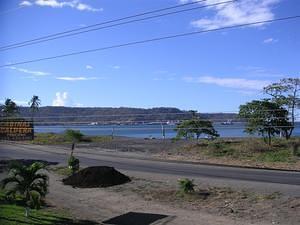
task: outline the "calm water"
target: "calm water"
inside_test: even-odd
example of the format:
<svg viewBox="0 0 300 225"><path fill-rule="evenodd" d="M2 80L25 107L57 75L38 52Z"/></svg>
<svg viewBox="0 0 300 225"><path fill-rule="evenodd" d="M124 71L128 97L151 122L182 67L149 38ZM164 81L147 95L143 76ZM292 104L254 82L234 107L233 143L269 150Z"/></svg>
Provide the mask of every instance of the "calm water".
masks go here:
<svg viewBox="0 0 300 225"><path fill-rule="evenodd" d="M42 133L46 133L50 132L57 133L63 133L66 129L70 129L79 130L84 134L93 136L100 135L112 135L113 132L115 136L135 137L140 138L154 137L157 138L162 138L162 129L160 125L117 125L113 126L111 125L107 126L103 125L72 125L64 126L58 125L56 126L35 126L35 132ZM244 125L236 123L232 125L225 125L215 124L215 129L217 130L221 137L247 137L251 136L244 132ZM174 131L175 125L164 125L166 138L172 138L176 136L176 132ZM294 136L300 136L300 124L297 124L295 129L293 133Z"/></svg>

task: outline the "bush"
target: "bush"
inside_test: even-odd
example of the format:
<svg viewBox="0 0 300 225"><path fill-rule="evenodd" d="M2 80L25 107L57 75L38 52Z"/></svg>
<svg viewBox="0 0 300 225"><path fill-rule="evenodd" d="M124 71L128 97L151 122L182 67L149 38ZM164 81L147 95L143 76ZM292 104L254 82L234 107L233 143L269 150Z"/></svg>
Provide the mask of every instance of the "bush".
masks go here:
<svg viewBox="0 0 300 225"><path fill-rule="evenodd" d="M84 135L79 131L70 129L67 129L65 132L65 136L67 140L74 142L72 143L76 142L80 142L82 139Z"/></svg>
<svg viewBox="0 0 300 225"><path fill-rule="evenodd" d="M189 193L194 192L195 183L194 185L193 180L187 179L189 178L186 178L178 180L179 188L181 192L185 193Z"/></svg>
<svg viewBox="0 0 300 225"><path fill-rule="evenodd" d="M209 151L211 152L210 154L216 157L231 156L235 153L235 150L229 146L224 142L212 142L208 144L208 145L211 150Z"/></svg>
<svg viewBox="0 0 300 225"><path fill-rule="evenodd" d="M76 158L72 155L71 155L68 160L68 166L71 171L72 171L72 175L73 174L78 171L80 167L80 163L79 159Z"/></svg>
<svg viewBox="0 0 300 225"><path fill-rule="evenodd" d="M298 143L297 143L293 145L293 155L297 157L300 157L300 144Z"/></svg>
<svg viewBox="0 0 300 225"><path fill-rule="evenodd" d="M212 142L208 144L209 147L215 149L221 149L225 147L224 143L220 142Z"/></svg>
<svg viewBox="0 0 300 225"><path fill-rule="evenodd" d="M284 149L282 150L272 151L266 152L261 154L258 158L259 161L268 162L288 162L292 159L291 158L292 155L290 150L286 150Z"/></svg>

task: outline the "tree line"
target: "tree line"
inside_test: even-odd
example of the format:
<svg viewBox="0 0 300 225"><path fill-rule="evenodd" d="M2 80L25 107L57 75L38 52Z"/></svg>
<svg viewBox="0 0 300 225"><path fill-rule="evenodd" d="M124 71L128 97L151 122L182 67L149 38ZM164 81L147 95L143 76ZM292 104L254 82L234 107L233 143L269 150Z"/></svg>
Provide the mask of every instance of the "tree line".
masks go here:
<svg viewBox="0 0 300 225"><path fill-rule="evenodd" d="M254 100L243 105L240 105L238 117L242 119L246 119L245 133L261 135L270 146L272 137L279 135L288 139L292 136L296 120L296 111L300 106L299 92L300 88L300 78L283 78L279 82L273 83L263 88L263 93L269 97L258 100ZM218 132L215 130L211 121L200 118L196 111L192 111L193 115L193 118L189 120L185 120L178 124L175 130L177 131L177 138L186 138L184 139L194 138L199 139L202 133L210 138L215 138L219 136Z"/></svg>
<svg viewBox="0 0 300 225"><path fill-rule="evenodd" d="M257 134L261 136L270 144L273 136L279 135L289 140L292 135L295 127L296 117L296 111L300 106L299 90L300 90L300 78L284 78L263 88L263 92L268 97L259 100L255 100L239 106L239 110L238 117L242 119L246 119L246 123L245 132L252 134ZM199 139L203 135L212 139L220 136L214 128L213 123L204 115L192 110L181 119L181 122L177 124L176 128L177 134L177 138L183 138L188 139L192 138ZM16 116L19 112L19 108L15 102L8 98L7 98L2 108L2 112L6 118ZM41 104L41 101L38 96L34 95L28 103L32 118L33 119ZM170 111L183 112L173 108L158 108L151 111L156 110L161 113L161 109L165 109L170 112ZM189 119L186 119L188 115L193 118Z"/></svg>

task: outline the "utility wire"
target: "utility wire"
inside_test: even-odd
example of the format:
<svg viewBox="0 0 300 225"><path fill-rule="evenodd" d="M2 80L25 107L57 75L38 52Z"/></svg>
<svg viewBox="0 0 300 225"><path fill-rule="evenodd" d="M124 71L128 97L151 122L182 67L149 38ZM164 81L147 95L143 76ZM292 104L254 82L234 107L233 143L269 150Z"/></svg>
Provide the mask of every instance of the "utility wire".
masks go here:
<svg viewBox="0 0 300 225"><path fill-rule="evenodd" d="M238 0L231 0L229 1L220 2L216 3L202 6L198 6L193 8L185 9L157 15L146 17L139 19L130 20L125 22L118 23L110 25L103 26L78 32L65 34L66 35L57 36L49 38L41 39L43 40L32 41L28 43L21 44L17 44L13 46L9 47L0 47L0 51L4 51L23 47L36 44L50 41L63 38L91 32L108 28L119 26L136 22L143 21L156 18L173 15L176 14L190 11L209 7L236 2Z"/></svg>
<svg viewBox="0 0 300 225"><path fill-rule="evenodd" d="M15 8L9 9L5 11L0 12L0 16L4 16L3 15L11 13L20 9L24 8L26 6L20 6Z"/></svg>
<svg viewBox="0 0 300 225"><path fill-rule="evenodd" d="M195 35L203 33L206 33L218 31L243 27L250 26L267 23L282 21L290 20L295 19L300 19L300 14L295 16L283 17L275 19L259 21L255 22L247 23L236 25L228 26L217 28L198 31L178 34L167 36L160 37L149 39L138 41L130 42L103 47L99 48L80 51L64 54L53 56L24 61L13 63L1 65L0 68L11 66L19 65L37 62L61 58L83 54L101 51L118 48L129 46L137 45L146 43L153 42L170 39Z"/></svg>
<svg viewBox="0 0 300 225"><path fill-rule="evenodd" d="M79 28L67 30L67 31L60 32L44 36L29 40L24 41L17 43L12 44L0 47L0 50L10 47L20 45L31 42L53 37L62 35L74 32L85 30L89 28L98 27L96 26L104 25L125 20L134 18L160 12L178 8L185 7L187 6L196 4L207 1L208 0L200 0L198 1L194 1L183 4L172 6L155 10L145 12L136 14L129 16L119 18L102 22L94 24Z"/></svg>

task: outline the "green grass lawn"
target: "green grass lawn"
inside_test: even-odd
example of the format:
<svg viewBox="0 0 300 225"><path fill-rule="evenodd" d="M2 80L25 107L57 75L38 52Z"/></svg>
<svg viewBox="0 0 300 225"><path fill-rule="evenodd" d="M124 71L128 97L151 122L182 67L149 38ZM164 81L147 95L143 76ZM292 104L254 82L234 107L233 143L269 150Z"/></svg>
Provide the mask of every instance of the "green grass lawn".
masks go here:
<svg viewBox="0 0 300 225"><path fill-rule="evenodd" d="M18 200L14 202L9 202L5 200L5 195L3 190L0 190L0 224L3 225L95 225L99 223L83 220L74 220L69 216L65 212L64 214L60 211L58 214L58 210L54 208L49 208L45 207L39 210L30 209L29 217L25 217L25 209L23 204Z"/></svg>

